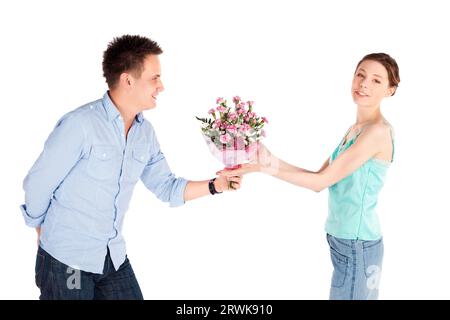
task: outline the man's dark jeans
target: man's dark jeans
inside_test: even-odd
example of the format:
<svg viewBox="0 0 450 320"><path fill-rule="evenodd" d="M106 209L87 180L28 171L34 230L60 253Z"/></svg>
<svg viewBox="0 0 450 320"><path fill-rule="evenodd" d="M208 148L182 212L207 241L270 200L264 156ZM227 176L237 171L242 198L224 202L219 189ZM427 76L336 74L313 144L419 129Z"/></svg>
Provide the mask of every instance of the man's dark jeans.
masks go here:
<svg viewBox="0 0 450 320"><path fill-rule="evenodd" d="M109 300L114 299L127 300L131 299L136 300L142 300L143 296L129 260L127 258L117 271L115 270L108 250L104 265L103 274L97 274L74 269L58 261L39 246L36 259L35 274L36 284L39 288L41 292L40 299L45 300L63 299L76 300L80 299L87 300Z"/></svg>

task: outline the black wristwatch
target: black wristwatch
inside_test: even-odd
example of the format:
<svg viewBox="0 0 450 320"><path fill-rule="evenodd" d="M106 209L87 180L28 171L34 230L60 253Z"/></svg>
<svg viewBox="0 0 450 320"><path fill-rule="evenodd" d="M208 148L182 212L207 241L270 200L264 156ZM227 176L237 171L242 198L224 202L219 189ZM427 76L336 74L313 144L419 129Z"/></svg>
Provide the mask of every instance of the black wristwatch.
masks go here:
<svg viewBox="0 0 450 320"><path fill-rule="evenodd" d="M215 178L214 178L210 180L208 184L209 190L212 195L217 194L219 194L223 192L219 192L215 189L214 182L217 179Z"/></svg>

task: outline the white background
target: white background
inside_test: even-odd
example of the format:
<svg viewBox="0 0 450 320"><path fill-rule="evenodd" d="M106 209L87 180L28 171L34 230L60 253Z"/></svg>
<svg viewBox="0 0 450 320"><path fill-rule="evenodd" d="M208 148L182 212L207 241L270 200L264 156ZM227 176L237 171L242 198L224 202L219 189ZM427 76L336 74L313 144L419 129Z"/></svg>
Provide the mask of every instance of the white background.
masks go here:
<svg viewBox="0 0 450 320"><path fill-rule="evenodd" d="M449 299L449 197L448 193L449 63L448 31L450 27L445 1L177 1L26 1L0 2L1 173L0 299L36 299L39 293L34 283L36 232L25 226L19 207L24 200L22 180L42 149L45 140L58 119L66 112L102 96L106 89L101 68L102 54L111 38L127 33L149 36L162 46L162 77L166 90L160 97L157 109L144 113L154 126L166 157L174 173L192 180L211 178L221 165L208 151L194 116L203 116L219 96L230 99L234 94L256 102L254 110L268 118L266 145L282 159L310 170L318 169L339 142L346 130L355 120L356 108L351 99L350 88L353 72L359 59L370 52L387 52L398 61L402 81L396 95L383 103L382 112L396 129L396 156L380 198L378 209L384 234L385 250L380 299ZM324 229L327 212L327 190L317 194L261 174L245 176L244 187L237 193L203 198L173 209L161 202L140 183L136 187L124 227L129 256L146 299L327 299L332 270Z"/></svg>

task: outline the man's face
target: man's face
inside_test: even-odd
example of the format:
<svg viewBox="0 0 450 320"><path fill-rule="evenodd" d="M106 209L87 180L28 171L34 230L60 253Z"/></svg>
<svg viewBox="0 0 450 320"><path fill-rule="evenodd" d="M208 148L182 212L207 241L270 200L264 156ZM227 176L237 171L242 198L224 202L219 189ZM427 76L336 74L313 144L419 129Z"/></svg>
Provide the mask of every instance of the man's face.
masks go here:
<svg viewBox="0 0 450 320"><path fill-rule="evenodd" d="M159 59L157 55L148 55L144 61L144 68L142 73L138 79L130 75L133 80L133 84L131 88L131 93L133 97L134 102L139 109L143 110L147 110L152 109L156 107L156 102L158 94L164 90L164 87L162 83L160 78L161 70L160 63Z"/></svg>

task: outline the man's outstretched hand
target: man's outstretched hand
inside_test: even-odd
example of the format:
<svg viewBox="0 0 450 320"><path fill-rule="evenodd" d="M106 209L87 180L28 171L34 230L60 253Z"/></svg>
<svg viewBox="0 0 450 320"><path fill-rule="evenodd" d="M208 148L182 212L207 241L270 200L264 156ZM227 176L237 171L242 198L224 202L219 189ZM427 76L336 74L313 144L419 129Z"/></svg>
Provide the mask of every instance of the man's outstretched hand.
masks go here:
<svg viewBox="0 0 450 320"><path fill-rule="evenodd" d="M220 192L227 191L231 191L239 189L241 186L242 180L242 176L230 176L232 177L218 176L214 182L214 185L217 191Z"/></svg>

